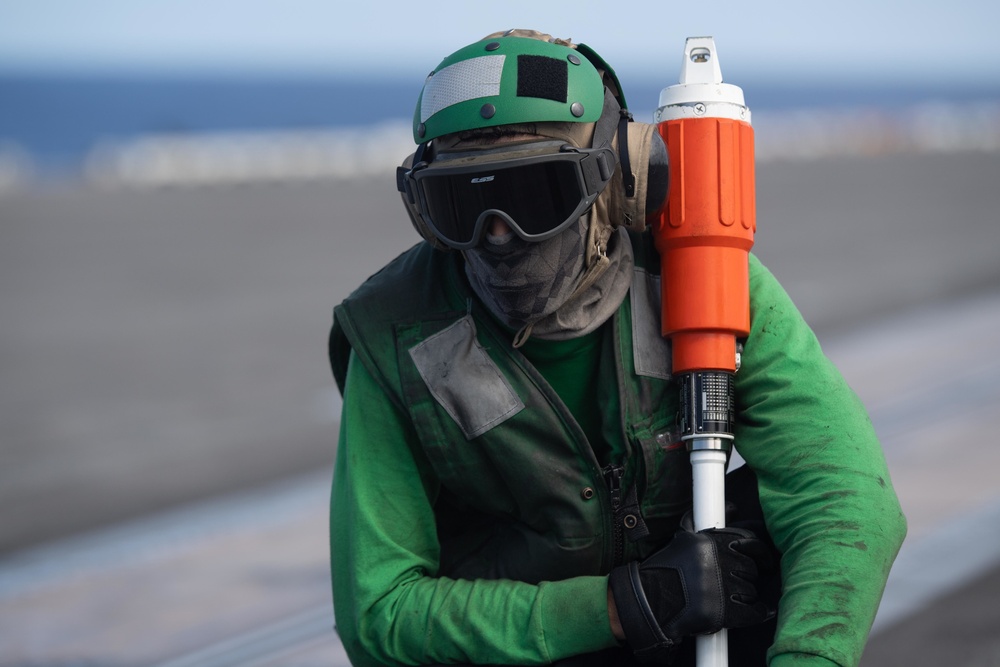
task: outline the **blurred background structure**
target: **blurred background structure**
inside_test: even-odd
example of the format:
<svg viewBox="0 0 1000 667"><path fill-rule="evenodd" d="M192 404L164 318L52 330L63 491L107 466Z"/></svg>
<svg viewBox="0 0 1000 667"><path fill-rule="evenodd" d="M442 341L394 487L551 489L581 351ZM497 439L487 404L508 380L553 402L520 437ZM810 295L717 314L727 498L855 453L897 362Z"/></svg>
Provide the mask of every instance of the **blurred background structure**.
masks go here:
<svg viewBox="0 0 1000 667"><path fill-rule="evenodd" d="M695 5L637 2L624 11L586 0L571 6L531 3L324 3L317 0L138 3L121 0L0 0L0 665L298 665L345 664L333 633L327 566L327 496L336 444L339 401L324 354L332 306L383 264L417 241L394 191L393 169L413 147L409 119L424 76L448 52L497 29L533 27L589 44L615 66L636 119L650 121L661 88L676 82L685 37L713 34L726 80L744 88L757 131L759 231L755 251L782 281L871 412L912 527L873 631L865 664L986 666L1000 664L1000 536L1000 453L989 430L1000 396L1000 75L1000 4L965 0L948 3L842 2L820 7L772 2Z"/></svg>

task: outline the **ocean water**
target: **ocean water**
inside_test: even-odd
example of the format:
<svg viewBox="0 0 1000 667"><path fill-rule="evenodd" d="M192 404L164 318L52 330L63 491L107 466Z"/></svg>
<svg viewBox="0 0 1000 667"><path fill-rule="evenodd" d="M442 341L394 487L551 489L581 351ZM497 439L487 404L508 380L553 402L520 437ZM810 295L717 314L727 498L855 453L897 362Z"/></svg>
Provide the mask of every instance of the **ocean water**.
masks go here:
<svg viewBox="0 0 1000 667"><path fill-rule="evenodd" d="M182 142L188 154L197 143L199 164L206 165L210 151L219 152L218 136L240 136L245 147L248 136L302 136L315 152L322 139L350 136L356 153L357 136L382 132L382 144L406 141L407 127L422 82L412 80L306 77L273 78L241 76L37 75L0 73L0 167L34 174L79 172L97 160L107 174L107 165L115 161L117 171L136 170L137 162L149 162L149 144L142 144L146 154L120 152L155 136L158 166L163 171L164 140ZM740 81L755 122L779 118L784 128L792 117L798 145L804 130L815 134L819 117L829 124L856 123L860 112L870 125L874 113L882 126L893 117L913 119L914 110L923 110L916 122L925 124L929 109L939 125L943 108L950 133L963 124L963 109L974 122L982 123L983 109L994 109L1000 102L1000 84L992 87L929 88L894 83L855 85L849 83ZM637 120L651 121L661 89L670 82L647 80L624 81L627 98ZM332 155L343 149L343 140L327 144L330 162L341 159ZM993 132L996 112L989 111L987 134ZM301 145L291 159L301 163ZM231 141L223 149L234 153ZM119 151L109 158L109 146ZM814 136L806 143L818 145ZM250 148L259 155L260 146ZM823 139L826 145L839 142Z"/></svg>
<svg viewBox="0 0 1000 667"><path fill-rule="evenodd" d="M194 136L229 131L309 130L365 126L412 115L412 103L419 91L421 82L413 82L285 78L281 79L111 76L6 76L0 76L0 143L18 147L42 163L52 166L77 164L99 141L132 139L150 135Z"/></svg>

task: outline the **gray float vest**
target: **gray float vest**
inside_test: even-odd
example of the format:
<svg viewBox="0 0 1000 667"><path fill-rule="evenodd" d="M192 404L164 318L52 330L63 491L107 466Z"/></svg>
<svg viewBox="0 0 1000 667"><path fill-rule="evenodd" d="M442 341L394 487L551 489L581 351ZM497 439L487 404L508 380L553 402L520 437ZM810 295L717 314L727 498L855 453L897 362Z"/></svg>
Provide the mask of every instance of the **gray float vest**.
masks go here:
<svg viewBox="0 0 1000 667"><path fill-rule="evenodd" d="M442 488L434 502L441 548L440 575L464 578L505 578L533 582L607 573L622 557L626 537L633 556L646 553L669 536L657 527L671 525L690 505L690 469L687 455L676 436L677 389L670 381L670 347L659 333L660 312L659 265L649 234L630 234L637 262L629 295L608 324L610 334L604 335L598 393L609 398L600 404L613 406L604 417L604 429L617 429L616 439L627 444L621 484L602 470L584 433L560 399L528 360L511 345L511 334L497 324L467 286L460 253L443 253L422 242L388 264L335 309L330 344L331 365L342 392L351 349L399 410L410 416L418 447L436 474Z"/></svg>

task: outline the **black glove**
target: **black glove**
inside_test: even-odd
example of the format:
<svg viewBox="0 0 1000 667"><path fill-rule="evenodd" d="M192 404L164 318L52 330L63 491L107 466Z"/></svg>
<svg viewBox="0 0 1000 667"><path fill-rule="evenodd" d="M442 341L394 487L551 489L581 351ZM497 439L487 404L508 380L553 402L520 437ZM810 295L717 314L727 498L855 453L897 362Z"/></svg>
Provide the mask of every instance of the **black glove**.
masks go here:
<svg viewBox="0 0 1000 667"><path fill-rule="evenodd" d="M746 627L764 622L774 615L775 610L759 599L756 587L758 576L773 569L773 559L766 545L750 531L742 528L721 528L695 532L680 529L669 544L640 563L635 561L613 569L610 576L610 587L626 640L639 660L668 658L671 648L686 636L712 633L724 628Z"/></svg>

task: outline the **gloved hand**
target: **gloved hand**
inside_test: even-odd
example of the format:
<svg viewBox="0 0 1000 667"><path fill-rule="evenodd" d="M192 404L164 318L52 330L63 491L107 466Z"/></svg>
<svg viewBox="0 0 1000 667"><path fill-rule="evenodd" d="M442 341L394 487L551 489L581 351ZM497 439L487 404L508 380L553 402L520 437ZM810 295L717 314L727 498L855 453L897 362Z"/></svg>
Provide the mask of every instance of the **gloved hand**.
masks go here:
<svg viewBox="0 0 1000 667"><path fill-rule="evenodd" d="M686 636L712 633L724 628L746 627L764 622L774 615L775 610L759 599L756 584L759 575L773 570L773 559L765 544L750 531L742 528L720 528L701 531L679 530L671 542L642 562L632 562L612 570L609 583L624 635L637 658L663 660L669 656L670 649Z"/></svg>

